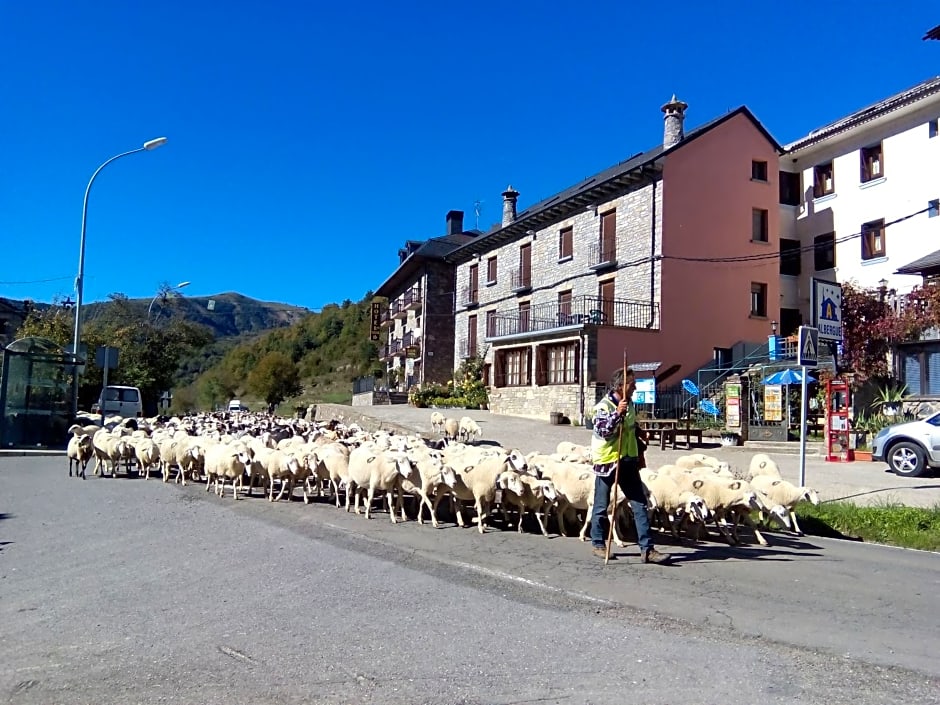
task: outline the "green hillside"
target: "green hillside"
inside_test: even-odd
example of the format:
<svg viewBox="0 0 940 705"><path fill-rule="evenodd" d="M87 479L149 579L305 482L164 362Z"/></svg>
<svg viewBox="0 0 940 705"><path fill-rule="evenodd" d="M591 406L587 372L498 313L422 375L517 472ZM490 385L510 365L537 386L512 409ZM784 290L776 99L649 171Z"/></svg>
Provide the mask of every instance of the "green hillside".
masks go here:
<svg viewBox="0 0 940 705"><path fill-rule="evenodd" d="M174 390L174 407L178 410L214 408L235 397L247 402L252 409L264 409L263 394L248 381L251 373L270 353L280 353L290 359L299 374L302 393L286 400L281 408L282 413L295 405L323 402L348 402L351 398L352 381L357 377L375 372L380 366L377 361L377 344L369 340L372 295L370 291L359 303L345 301L341 304L329 304L317 313L310 313L288 327L271 330L236 345L224 353L219 361L198 375L193 384ZM189 369L190 375L197 366Z"/></svg>

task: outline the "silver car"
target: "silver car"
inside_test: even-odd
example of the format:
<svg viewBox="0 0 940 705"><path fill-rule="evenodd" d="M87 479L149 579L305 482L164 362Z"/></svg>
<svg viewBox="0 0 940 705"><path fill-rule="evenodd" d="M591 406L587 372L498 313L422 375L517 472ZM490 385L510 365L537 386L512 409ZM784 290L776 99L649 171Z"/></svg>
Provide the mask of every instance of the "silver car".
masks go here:
<svg viewBox="0 0 940 705"><path fill-rule="evenodd" d="M922 475L930 468L940 468L940 413L921 420L897 424L881 429L875 436L872 443L872 460L887 462L893 472L900 476L909 477L917 477Z"/></svg>

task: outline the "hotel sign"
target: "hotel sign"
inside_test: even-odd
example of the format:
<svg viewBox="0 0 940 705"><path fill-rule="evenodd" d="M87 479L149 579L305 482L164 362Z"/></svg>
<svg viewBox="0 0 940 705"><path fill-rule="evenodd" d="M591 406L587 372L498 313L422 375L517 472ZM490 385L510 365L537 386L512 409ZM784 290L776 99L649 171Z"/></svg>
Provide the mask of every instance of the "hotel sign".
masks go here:
<svg viewBox="0 0 940 705"><path fill-rule="evenodd" d="M386 299L373 299L371 306L371 320L370 339L373 341L379 341L381 338L381 332L382 314L387 305Z"/></svg>

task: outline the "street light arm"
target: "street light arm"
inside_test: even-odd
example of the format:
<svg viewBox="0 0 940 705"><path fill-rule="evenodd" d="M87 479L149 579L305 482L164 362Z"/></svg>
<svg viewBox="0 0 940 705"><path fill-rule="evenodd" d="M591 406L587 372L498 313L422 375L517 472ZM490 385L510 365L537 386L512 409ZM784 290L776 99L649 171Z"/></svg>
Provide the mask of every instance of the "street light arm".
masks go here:
<svg viewBox="0 0 940 705"><path fill-rule="evenodd" d="M76 309L73 342L73 354L78 355L80 342L81 324L80 316L83 299L83 279L85 252L87 213L90 190L99 173L108 165L120 158L146 150L142 147L113 156L102 163L93 173L88 183L84 194L81 231L79 263L79 270L75 282L76 294Z"/></svg>

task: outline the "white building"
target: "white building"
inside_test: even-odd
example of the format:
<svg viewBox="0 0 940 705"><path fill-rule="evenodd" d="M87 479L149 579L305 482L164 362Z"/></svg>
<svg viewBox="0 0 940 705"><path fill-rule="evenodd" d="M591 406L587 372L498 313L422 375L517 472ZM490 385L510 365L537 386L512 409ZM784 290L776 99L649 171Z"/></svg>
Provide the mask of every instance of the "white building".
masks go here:
<svg viewBox="0 0 940 705"><path fill-rule="evenodd" d="M780 161L781 251L794 250L794 257L781 257L780 333L791 334L802 321L810 322L809 300L811 278L816 278L905 293L923 281L920 275L900 274L897 270L940 249L940 150L940 77L936 77L816 130L789 145Z"/></svg>

